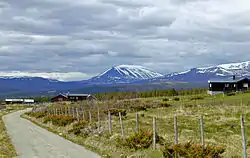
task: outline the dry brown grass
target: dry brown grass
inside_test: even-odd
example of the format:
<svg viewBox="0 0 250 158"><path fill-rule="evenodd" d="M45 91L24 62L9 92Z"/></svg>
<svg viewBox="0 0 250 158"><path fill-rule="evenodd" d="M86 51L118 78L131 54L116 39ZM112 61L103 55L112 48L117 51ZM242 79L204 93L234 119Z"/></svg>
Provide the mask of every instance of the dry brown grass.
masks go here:
<svg viewBox="0 0 250 158"><path fill-rule="evenodd" d="M206 144L211 143L217 145L226 147L226 151L222 156L226 158L235 157L241 157L242 149L241 137L240 120L241 115L246 116L246 134L249 139L250 137L250 131L248 130L250 123L250 94L242 94L244 95L229 96L219 96L213 97L207 96L202 100L195 101L190 99L194 96L190 96L180 97L180 101L171 100L167 102L172 106L168 107L160 107L163 98L156 98L138 99L119 101L97 102L91 109L96 122L96 113L97 107L102 110L105 110L109 108L122 108L128 111L127 116L123 118L123 123L125 134L125 136L134 134L136 125L135 124L135 112L132 107L140 105L152 106L154 108L148 108L147 111L139 111L140 125L140 129L152 130L152 121L153 117L157 117L157 133L164 138L166 143L174 143L174 135L173 120L174 116L178 116L179 140L182 143L192 141L196 143L200 143L199 116L204 115L205 140ZM57 127L50 124L45 124L45 126L63 134L66 138L97 151L102 154L110 154L114 157L123 154L131 156L131 155L145 157L162 157L159 143L156 151L153 151L151 147L145 150L140 150L133 152L126 148L117 144L117 140L121 135L119 120L117 116L112 116L113 133L112 136L108 136L107 123L107 115L102 115L101 120L102 120L101 125L107 131L99 135L92 135L86 138L67 133L72 127L72 125L64 127ZM84 107L85 110L88 110L89 104L83 103L72 104L66 106ZM38 123L42 124L42 119L36 119ZM250 145L250 141L248 141L248 146ZM250 149L248 149L248 153L250 153Z"/></svg>
<svg viewBox="0 0 250 158"><path fill-rule="evenodd" d="M11 143L11 141L8 135L7 136L7 132L4 124L2 120L2 115L4 114L0 112L0 157L7 158L9 158L16 157L16 153L14 147Z"/></svg>

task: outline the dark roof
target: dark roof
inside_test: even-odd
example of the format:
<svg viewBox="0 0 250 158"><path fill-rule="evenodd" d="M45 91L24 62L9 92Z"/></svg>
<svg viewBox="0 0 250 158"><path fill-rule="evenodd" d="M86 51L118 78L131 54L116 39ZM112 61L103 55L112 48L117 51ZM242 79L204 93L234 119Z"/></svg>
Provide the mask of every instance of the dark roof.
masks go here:
<svg viewBox="0 0 250 158"><path fill-rule="evenodd" d="M52 98L55 98L59 96L62 96L66 98L69 96L62 94L60 94Z"/></svg>
<svg viewBox="0 0 250 158"><path fill-rule="evenodd" d="M232 79L234 78L228 79L212 79L207 82L211 83L236 83L245 79L249 79L245 77L244 78Z"/></svg>
<svg viewBox="0 0 250 158"><path fill-rule="evenodd" d="M82 97L80 96L88 97L91 95L89 94L67 94L68 97L72 96L77 97Z"/></svg>

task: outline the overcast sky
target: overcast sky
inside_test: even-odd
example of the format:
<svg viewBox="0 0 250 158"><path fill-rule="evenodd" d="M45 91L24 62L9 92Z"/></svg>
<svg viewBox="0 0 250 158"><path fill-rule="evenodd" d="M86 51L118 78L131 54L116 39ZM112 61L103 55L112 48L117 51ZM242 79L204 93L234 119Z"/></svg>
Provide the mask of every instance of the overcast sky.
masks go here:
<svg viewBox="0 0 250 158"><path fill-rule="evenodd" d="M183 71L190 68L232 62L236 62L250 60L250 0L0 0L0 75L6 74L11 75L13 71L20 73L19 75L30 74L44 76L49 75L53 78L64 80L80 80L85 79L102 72L114 65L125 64L130 64L141 65L161 73L166 74L170 72Z"/></svg>

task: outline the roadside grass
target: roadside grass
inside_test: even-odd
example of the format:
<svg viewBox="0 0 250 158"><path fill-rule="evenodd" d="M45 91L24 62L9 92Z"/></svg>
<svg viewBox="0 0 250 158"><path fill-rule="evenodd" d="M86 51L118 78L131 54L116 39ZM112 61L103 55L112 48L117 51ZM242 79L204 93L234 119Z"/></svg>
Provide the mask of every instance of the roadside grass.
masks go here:
<svg viewBox="0 0 250 158"><path fill-rule="evenodd" d="M177 101L171 97L162 97L138 99L130 100L118 101L120 105L115 108L124 108L126 104L140 104L154 106L157 108L149 108L145 111L138 111L139 115L139 128L142 130L152 130L153 117L156 117L157 127L157 134L164 138L164 142L167 144L174 144L174 116L177 116L178 120L179 142L183 143L191 141L200 144L200 138L199 119L202 114L204 116L205 144L212 144L225 147L226 151L222 155L222 157L241 157L242 151L240 120L241 115L245 116L246 137L250 138L250 130L248 130L250 125L250 93L246 93L244 94L238 94L234 96L226 96L221 95L213 96L202 95L201 99L193 100L192 98L197 96L177 96L181 99ZM157 150L153 151L152 147L135 151L131 151L130 149L119 144L119 140L121 137L121 132L119 120L118 116L112 116L113 135L108 135L108 129L107 116L101 118L101 125L105 132L87 137L79 135L69 134L68 131L72 128L73 124L63 127L54 126L50 123L44 124L42 118L37 119L24 116L39 125L48 129L52 129L56 134L60 133L63 137L97 152L104 157L123 157L120 155L135 157L158 158L163 156L161 150L161 145L157 143ZM128 108L127 116L123 117L123 123L125 136L133 135L136 131L136 112L132 111ZM99 107L112 108L112 105L117 104L117 101L114 102L110 101L108 102L100 102L96 103ZM164 98L168 98L169 107L159 107ZM74 104L74 106L82 106L83 102L82 103ZM248 148L250 145L250 141L247 141ZM250 154L250 148L246 151Z"/></svg>
<svg viewBox="0 0 250 158"><path fill-rule="evenodd" d="M6 114L10 112L12 112L12 110L6 109L8 110L4 109L2 109L4 110L0 112L0 157L6 158L10 158L15 157L17 156L14 146L13 146L9 137L7 133L6 128L2 119L2 117Z"/></svg>

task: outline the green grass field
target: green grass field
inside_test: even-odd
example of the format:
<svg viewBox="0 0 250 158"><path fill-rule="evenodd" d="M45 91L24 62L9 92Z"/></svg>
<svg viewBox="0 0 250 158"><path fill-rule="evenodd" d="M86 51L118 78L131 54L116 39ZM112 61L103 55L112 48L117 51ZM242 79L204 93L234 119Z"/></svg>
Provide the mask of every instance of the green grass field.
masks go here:
<svg viewBox="0 0 250 158"><path fill-rule="evenodd" d="M130 107L127 107L127 104L142 105L148 105L155 108L149 108L145 111L138 111L139 115L140 129L145 130L152 130L153 126L153 117L156 117L157 133L164 138L165 143L174 143L174 116L177 116L178 120L179 143L191 141L196 143L200 143L200 128L199 119L202 114L204 118L205 144L213 144L226 147L226 151L222 156L227 158L230 157L241 157L242 153L242 141L240 123L240 117L241 115L245 116L246 135L250 139L250 133L249 129L250 121L250 92L233 96L220 95L214 96L201 95L205 99L195 100L190 100L196 96L177 96L181 99L178 101L174 101L175 97L163 97L139 99L118 101L101 102L94 104L100 108L109 108L113 107L118 108L123 108L127 109L127 116L123 118L123 124L125 132L125 137L135 133L136 123L135 117L137 112L133 111L130 111ZM119 121L119 117L112 116L113 133L110 137L106 134L100 135L92 135L88 137L77 136L73 134L69 134L68 131L72 128L72 124L65 127L59 127L55 126L50 123L43 125L54 130L58 133L62 133L66 138L85 146L104 155L108 154L112 157L119 157L119 155L124 154L130 156L132 155L136 157L162 157L161 146L157 144L157 150L153 152L152 147L147 149L132 151L116 142L121 135L121 131ZM101 116L102 121L101 124L108 134L107 127L107 116ZM166 101L170 106L168 107L162 107L158 106L167 98L170 100ZM31 118L38 123L42 125L43 118L37 119ZM77 103L70 106L82 106L83 103ZM250 141L247 141L247 145L249 148ZM248 153L250 154L250 149L248 149Z"/></svg>

